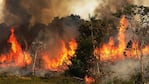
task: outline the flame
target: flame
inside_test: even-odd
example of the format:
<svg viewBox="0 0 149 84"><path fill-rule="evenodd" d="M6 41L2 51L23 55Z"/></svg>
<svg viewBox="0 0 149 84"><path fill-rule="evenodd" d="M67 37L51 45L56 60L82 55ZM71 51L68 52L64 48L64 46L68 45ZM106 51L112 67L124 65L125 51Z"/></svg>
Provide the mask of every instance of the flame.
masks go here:
<svg viewBox="0 0 149 84"><path fill-rule="evenodd" d="M0 57L0 63L4 65L3 66L7 65L12 66L16 66L23 67L27 65L31 64L32 60L32 59L29 53L26 52L22 50L22 49L15 36L14 32L14 28L11 29L11 34L8 40L8 43L12 44L11 45L11 49L8 54L4 55L6 54L2 54Z"/></svg>
<svg viewBox="0 0 149 84"><path fill-rule="evenodd" d="M59 52L58 51L58 56L53 57L49 56L50 55L46 53L42 53L42 60L44 61L43 65L44 63L44 68L48 70L55 71L60 71L65 70L69 67L66 66L71 64L70 58L74 56L75 52L75 51L77 48L77 44L75 40L74 39L72 40L67 44L69 44L69 48L67 48L66 44L62 39L60 42L62 46Z"/></svg>
<svg viewBox="0 0 149 84"><path fill-rule="evenodd" d="M126 47L125 34L126 29L128 25L128 22L126 18L124 17L126 16L122 16L121 21L120 19L120 24L118 36L118 45L115 45L115 43L113 37L110 37L109 41L108 43L104 43L101 47L102 48L95 48L94 53L94 54L96 57L96 58L101 60L102 61L113 61L111 62L118 60L123 60L127 58L132 58L134 59L139 58L140 52L139 48L138 50L139 46L139 43L137 41L133 41L132 43L132 47L131 49L127 49ZM149 45L148 45L146 46L142 49L142 50L144 54L145 55L149 54Z"/></svg>
<svg viewBox="0 0 149 84"><path fill-rule="evenodd" d="M86 84L93 84L91 83L95 82L95 79L91 77L87 76L86 75L84 79Z"/></svg>

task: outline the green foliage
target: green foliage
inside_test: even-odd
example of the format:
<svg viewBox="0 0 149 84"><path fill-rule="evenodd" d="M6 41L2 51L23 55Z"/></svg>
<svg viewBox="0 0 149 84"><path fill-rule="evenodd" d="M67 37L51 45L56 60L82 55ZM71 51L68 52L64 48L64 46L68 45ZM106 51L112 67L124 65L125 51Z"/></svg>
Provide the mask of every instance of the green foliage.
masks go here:
<svg viewBox="0 0 149 84"><path fill-rule="evenodd" d="M75 56L72 60L72 64L69 69L68 72L71 76L75 76L83 78L84 76L88 74L87 70L91 67L92 63L90 63L87 61L91 58L92 54L92 46L91 39L84 39L80 41L78 46L78 50L76 52L76 58Z"/></svg>
<svg viewBox="0 0 149 84"><path fill-rule="evenodd" d="M93 75L91 74L94 72L90 71L90 69L95 67L95 57L93 55L93 45L100 47L100 45L104 42L111 36L116 35L116 34L118 31L117 27L118 22L115 24L116 21L113 21L113 19L96 19L96 17L92 17L94 18L90 18L90 21L82 20L78 20L79 22L79 30L80 34L78 40L77 38L78 44L78 48L76 52L76 57L72 58L72 64L66 72L67 75L75 76L83 78L86 75ZM144 9L146 15L149 10L149 8L144 7L140 6L139 7L135 5L130 5L130 4L126 6L125 5L123 9L116 11L118 12L112 15L119 18L123 15L129 16L137 14L141 8L145 8ZM114 84L133 84L133 80L135 79L128 80L130 81L123 81L119 79L114 79ZM91 34L93 31L93 37L92 39ZM133 11L137 9L139 10L137 11ZM135 78L139 77L140 76L136 76ZM109 84L111 84L110 82Z"/></svg>
<svg viewBox="0 0 149 84"><path fill-rule="evenodd" d="M69 66L69 70L66 71L67 76L68 74L72 76L75 76L83 78L86 75L93 75L94 72L92 70L94 69L96 60L95 57L94 55L93 57L93 44L95 47L100 45L103 41L104 43L103 39L107 36L108 36L116 31L115 30L114 28L116 28L113 22L110 21L106 22L108 21L103 21L99 19L93 18L92 17L90 21L80 20L80 24L79 29L80 34L78 40L78 48L76 52L76 57L72 58L72 64L73 65ZM93 38L91 35L93 32Z"/></svg>

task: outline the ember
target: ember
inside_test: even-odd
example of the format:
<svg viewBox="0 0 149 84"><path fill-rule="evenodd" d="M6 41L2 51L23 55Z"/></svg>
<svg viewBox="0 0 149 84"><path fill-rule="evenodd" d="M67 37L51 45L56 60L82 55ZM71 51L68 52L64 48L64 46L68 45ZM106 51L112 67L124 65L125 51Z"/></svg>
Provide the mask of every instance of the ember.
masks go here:
<svg viewBox="0 0 149 84"><path fill-rule="evenodd" d="M91 83L95 82L94 78L88 76L85 76L84 80L85 78L85 83L88 84L93 84Z"/></svg>

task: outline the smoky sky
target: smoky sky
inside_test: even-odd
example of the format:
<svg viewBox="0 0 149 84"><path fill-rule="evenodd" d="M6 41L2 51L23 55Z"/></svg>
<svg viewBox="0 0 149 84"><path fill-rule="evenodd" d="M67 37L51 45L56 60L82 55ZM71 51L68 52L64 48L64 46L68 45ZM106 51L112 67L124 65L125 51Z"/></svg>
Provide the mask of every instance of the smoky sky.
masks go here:
<svg viewBox="0 0 149 84"><path fill-rule="evenodd" d="M30 23L34 23L38 22L47 24L48 23L54 18L52 17L56 17L56 16L60 17L67 16L73 13L73 11L78 10L75 12L82 12L80 11L84 9L80 9L86 4L88 4L89 0L81 0L83 1L75 0L60 0L62 1L56 0L5 0L5 4L4 11L5 19L4 21L9 24L18 24L18 23L20 24L29 22ZM77 5L82 7L76 7ZM96 1L98 0L93 0Z"/></svg>
<svg viewBox="0 0 149 84"><path fill-rule="evenodd" d="M29 22L30 23L38 22L45 23L49 22L54 16L61 16L67 14L68 14L69 10L67 3L68 2L72 3L69 1L63 0L60 2L57 0L52 1L54 0L5 0L5 5L4 9L5 19L4 21L9 24L20 24Z"/></svg>
<svg viewBox="0 0 149 84"><path fill-rule="evenodd" d="M141 1L135 0L98 0L91 0L93 1L87 0L59 0L61 1L57 0L3 0L4 4L5 4L4 7L3 14L4 12L4 20L7 24L11 25L15 24L30 23L34 24L35 23L42 23L47 24L52 21L54 17L62 17L67 16L73 14L77 14L81 16L82 17L86 16L86 17L91 13L89 12L93 12L93 16L94 14L93 10L95 10L95 14L99 14L98 15L102 13L106 15L108 15L111 11L114 12L118 9L123 8L124 5L128 3L133 3L142 4L146 6L146 4L149 2L146 0Z"/></svg>

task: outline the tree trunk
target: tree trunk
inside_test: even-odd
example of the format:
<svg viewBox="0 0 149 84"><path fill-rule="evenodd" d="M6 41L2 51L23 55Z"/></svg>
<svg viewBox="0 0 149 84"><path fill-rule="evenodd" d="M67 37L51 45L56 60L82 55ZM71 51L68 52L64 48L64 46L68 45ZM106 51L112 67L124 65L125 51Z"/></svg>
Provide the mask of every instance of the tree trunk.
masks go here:
<svg viewBox="0 0 149 84"><path fill-rule="evenodd" d="M35 72L36 62L37 55L37 51L36 50L35 55L33 63L32 71L32 75L35 76Z"/></svg>

